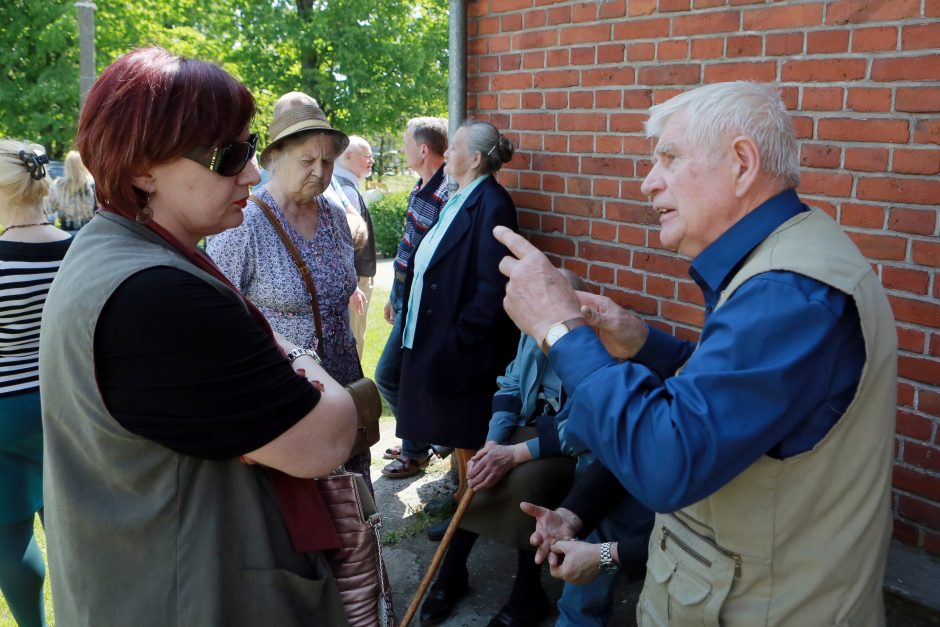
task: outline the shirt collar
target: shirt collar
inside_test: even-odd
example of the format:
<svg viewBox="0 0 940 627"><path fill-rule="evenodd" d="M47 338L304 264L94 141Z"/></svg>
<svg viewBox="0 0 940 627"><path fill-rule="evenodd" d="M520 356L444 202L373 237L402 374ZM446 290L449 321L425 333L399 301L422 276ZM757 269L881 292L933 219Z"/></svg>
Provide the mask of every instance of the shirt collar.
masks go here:
<svg viewBox="0 0 940 627"><path fill-rule="evenodd" d="M708 302L710 295L715 295L723 289L735 271L749 254L765 239L782 224L796 215L809 209L800 200L794 189L788 189L764 202L733 225L693 260L690 270L690 276L700 286Z"/></svg>
<svg viewBox="0 0 940 627"><path fill-rule="evenodd" d="M354 182L357 186L361 183L361 179L351 171L342 166L338 164L334 164L334 175L348 180Z"/></svg>
<svg viewBox="0 0 940 627"><path fill-rule="evenodd" d="M475 179L465 187L461 188L450 197L447 204L451 206L459 202L463 203L462 199L467 197L490 175L484 174Z"/></svg>
<svg viewBox="0 0 940 627"><path fill-rule="evenodd" d="M444 164L442 164L436 173L431 178L428 183L422 187L423 182L419 179L416 185L416 195L425 199L430 199L437 191L441 183L444 176Z"/></svg>

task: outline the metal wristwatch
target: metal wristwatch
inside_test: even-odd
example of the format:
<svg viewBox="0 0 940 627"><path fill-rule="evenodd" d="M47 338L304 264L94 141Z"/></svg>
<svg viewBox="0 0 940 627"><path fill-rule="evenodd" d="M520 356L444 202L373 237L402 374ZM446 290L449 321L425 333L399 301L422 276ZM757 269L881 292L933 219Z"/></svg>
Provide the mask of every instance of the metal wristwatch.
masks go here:
<svg viewBox="0 0 940 627"><path fill-rule="evenodd" d="M599 564L600 572L604 574L611 574L616 573L619 569L619 565L612 559L611 548L612 542L606 542L601 544L601 548Z"/></svg>
<svg viewBox="0 0 940 627"><path fill-rule="evenodd" d="M322 365L322 360L315 350L307 348L299 347L289 352L287 356L291 365L293 364L295 360L303 356L310 356L315 360L317 364Z"/></svg>

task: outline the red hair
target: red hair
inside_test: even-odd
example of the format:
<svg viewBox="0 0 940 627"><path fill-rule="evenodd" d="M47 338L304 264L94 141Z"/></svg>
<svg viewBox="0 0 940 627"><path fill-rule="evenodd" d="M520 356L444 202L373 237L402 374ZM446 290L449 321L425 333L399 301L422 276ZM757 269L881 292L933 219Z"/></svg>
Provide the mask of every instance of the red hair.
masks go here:
<svg viewBox="0 0 940 627"><path fill-rule="evenodd" d="M99 203L131 216L147 204L147 194L133 185L132 176L144 174L151 166L171 161L198 147L214 147L236 141L249 125L255 113L254 99L246 87L217 65L171 54L163 48L149 47L133 51L121 57L105 70L91 88L80 117L76 146L95 181Z"/></svg>

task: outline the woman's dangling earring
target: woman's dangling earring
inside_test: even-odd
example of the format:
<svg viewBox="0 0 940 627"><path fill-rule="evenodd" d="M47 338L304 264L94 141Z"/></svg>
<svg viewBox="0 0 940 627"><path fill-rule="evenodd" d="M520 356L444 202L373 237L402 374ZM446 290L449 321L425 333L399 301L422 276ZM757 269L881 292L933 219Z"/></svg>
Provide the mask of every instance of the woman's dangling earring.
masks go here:
<svg viewBox="0 0 940 627"><path fill-rule="evenodd" d="M153 217L153 210L149 207L150 198L150 194L148 194L147 199L147 204L142 208L138 210L136 217L136 222L142 225L145 225L151 221Z"/></svg>

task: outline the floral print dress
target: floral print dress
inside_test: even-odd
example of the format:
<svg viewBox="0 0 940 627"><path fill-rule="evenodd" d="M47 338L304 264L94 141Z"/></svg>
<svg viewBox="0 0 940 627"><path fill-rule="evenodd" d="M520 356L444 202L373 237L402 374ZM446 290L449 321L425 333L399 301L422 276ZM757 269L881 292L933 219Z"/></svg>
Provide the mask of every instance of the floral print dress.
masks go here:
<svg viewBox="0 0 940 627"><path fill-rule="evenodd" d="M206 250L222 271L261 311L275 330L297 345L317 350L323 359L324 369L343 386L363 376L349 319L349 300L357 285L351 236L343 210L322 196L318 196L318 223L316 232L310 240L306 239L289 223L271 194L263 188L254 192L269 206L311 270L320 310L323 338L318 338L309 293L290 254L256 202L248 201L243 224L211 238ZM371 456L368 451L347 461L346 469L363 474L371 490L369 471Z"/></svg>

